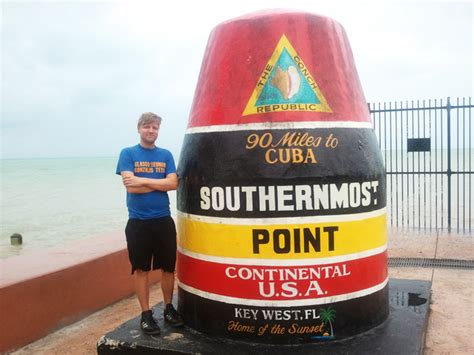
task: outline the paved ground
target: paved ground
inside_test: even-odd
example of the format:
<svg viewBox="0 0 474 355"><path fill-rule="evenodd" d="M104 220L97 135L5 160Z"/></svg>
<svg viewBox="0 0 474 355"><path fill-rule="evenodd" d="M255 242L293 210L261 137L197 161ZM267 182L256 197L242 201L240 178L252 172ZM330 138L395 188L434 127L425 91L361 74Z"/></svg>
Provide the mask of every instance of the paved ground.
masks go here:
<svg viewBox="0 0 474 355"><path fill-rule="evenodd" d="M427 280L432 280L432 296L428 326L425 342L425 354L474 354L474 270L415 268L389 268L390 277L397 278ZM442 233L420 233L392 231L389 235L389 257L405 257L474 260L474 237L470 235L461 235Z"/></svg>
<svg viewBox="0 0 474 355"><path fill-rule="evenodd" d="M425 280L432 280L432 299L425 343L425 354L474 354L474 270L466 270L431 268L394 268L389 268L390 278ZM138 311L138 304L134 297L130 297L91 315L76 323L61 329L45 337L14 352L15 355L38 354L65 354L66 348L68 354L96 354L96 342L104 334L114 329L125 321L136 316ZM445 259L455 259L474 260L474 237L467 235L451 235L443 233L418 233L398 231L390 231L389 236L389 257L411 257ZM152 304L161 302L159 287L155 285L152 290Z"/></svg>

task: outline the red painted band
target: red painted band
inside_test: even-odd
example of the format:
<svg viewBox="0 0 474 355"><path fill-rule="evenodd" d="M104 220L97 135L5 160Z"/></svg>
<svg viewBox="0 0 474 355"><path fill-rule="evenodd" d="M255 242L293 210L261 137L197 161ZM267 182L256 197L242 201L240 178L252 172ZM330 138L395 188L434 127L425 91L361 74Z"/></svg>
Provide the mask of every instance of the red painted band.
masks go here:
<svg viewBox="0 0 474 355"><path fill-rule="evenodd" d="M241 17L236 20L220 24L211 32L199 77L189 121L189 128L216 125L224 125L269 122L339 121L370 122L367 105L354 63L352 52L343 27L333 19L308 13L285 11L274 11L269 13L262 12ZM279 41L284 34L315 81L332 112L267 112L243 116L243 112L267 65Z"/></svg>
<svg viewBox="0 0 474 355"><path fill-rule="evenodd" d="M385 250L385 252L364 258L331 264L300 266L267 266L224 264L200 260L179 253L177 268L180 276L180 282L198 290L224 296L246 299L267 300L300 300L334 296L347 294L367 289L380 284L387 279L387 254Z"/></svg>

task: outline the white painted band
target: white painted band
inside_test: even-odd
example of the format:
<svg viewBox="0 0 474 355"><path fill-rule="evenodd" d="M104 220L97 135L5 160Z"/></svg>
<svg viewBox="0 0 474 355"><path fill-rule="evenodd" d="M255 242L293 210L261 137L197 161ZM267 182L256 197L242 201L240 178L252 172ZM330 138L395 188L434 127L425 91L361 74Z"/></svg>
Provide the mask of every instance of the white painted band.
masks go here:
<svg viewBox="0 0 474 355"><path fill-rule="evenodd" d="M376 292L384 288L388 282L388 276L382 283L366 289L346 294L326 297L319 298L292 300L274 300L276 301L267 300L245 299L220 295L202 291L184 284L184 283L178 281L178 286L186 291L201 297L220 302L226 303L250 306L273 307L285 307L308 306L340 302L362 297Z"/></svg>

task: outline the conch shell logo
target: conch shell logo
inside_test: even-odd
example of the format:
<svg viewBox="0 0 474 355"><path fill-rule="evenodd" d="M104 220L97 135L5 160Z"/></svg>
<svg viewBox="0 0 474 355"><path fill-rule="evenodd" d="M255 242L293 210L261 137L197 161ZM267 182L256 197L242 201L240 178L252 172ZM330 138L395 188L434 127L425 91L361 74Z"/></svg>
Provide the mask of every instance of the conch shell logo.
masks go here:
<svg viewBox="0 0 474 355"><path fill-rule="evenodd" d="M294 95L298 93L301 85L301 78L296 67L290 65L286 71L282 70L281 67L277 67L275 74L271 81L271 85L278 89L285 100L291 99Z"/></svg>
<svg viewBox="0 0 474 355"><path fill-rule="evenodd" d="M303 58L298 55L286 36L283 33L280 39L257 81L254 89L248 101L242 114L244 116L255 114L264 114L270 112L306 111L313 112L324 112L331 113L332 111L319 87L311 73L304 63Z"/></svg>

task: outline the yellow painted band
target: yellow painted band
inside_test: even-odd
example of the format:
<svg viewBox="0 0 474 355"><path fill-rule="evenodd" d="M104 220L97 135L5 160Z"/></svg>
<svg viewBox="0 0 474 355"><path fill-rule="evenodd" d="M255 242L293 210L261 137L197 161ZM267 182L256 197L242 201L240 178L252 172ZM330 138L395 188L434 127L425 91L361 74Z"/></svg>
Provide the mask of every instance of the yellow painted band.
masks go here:
<svg viewBox="0 0 474 355"><path fill-rule="evenodd" d="M235 225L203 222L180 215L177 219L178 231L178 244L181 248L193 253L211 256L235 258L291 259L306 259L331 257L364 252L373 249L385 246L387 242L386 235L386 214L360 220L331 222L273 225ZM319 228L319 250L314 249L314 244L309 243L306 239L316 240L317 230ZM330 241L332 237L332 251ZM259 253L255 253L256 248Z"/></svg>

